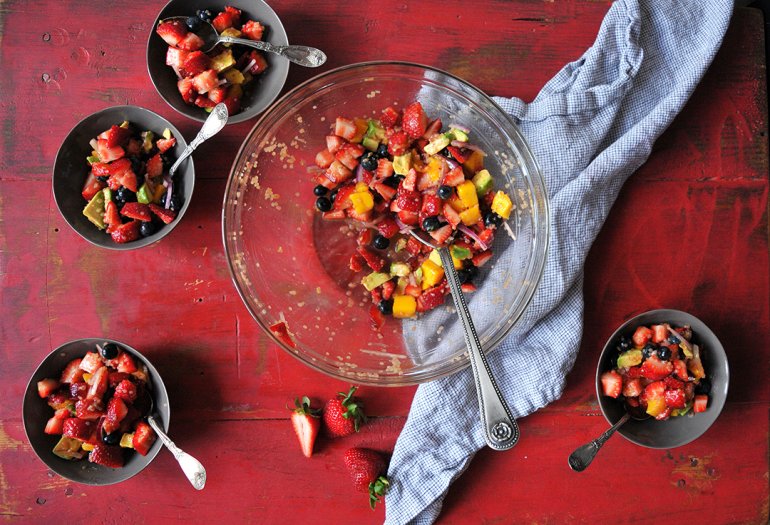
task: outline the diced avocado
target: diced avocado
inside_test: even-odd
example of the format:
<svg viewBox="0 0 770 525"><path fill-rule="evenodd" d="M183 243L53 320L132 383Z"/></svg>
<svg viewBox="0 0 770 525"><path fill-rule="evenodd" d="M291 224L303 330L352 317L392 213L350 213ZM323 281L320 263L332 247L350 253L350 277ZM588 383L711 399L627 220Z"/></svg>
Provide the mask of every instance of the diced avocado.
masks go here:
<svg viewBox="0 0 770 525"><path fill-rule="evenodd" d="M482 196L489 192L492 188L493 183L493 179L491 175L488 170L484 169L475 174L472 181L476 189L478 195Z"/></svg>
<svg viewBox="0 0 770 525"><path fill-rule="evenodd" d="M470 258L472 255L470 249L463 247L453 245L450 249L450 253L454 259L462 260Z"/></svg>
<svg viewBox="0 0 770 525"><path fill-rule="evenodd" d="M104 229L105 227L104 221L105 203L104 194L102 191L98 191L85 207L82 214L85 216L100 229Z"/></svg>
<svg viewBox="0 0 770 525"><path fill-rule="evenodd" d="M410 272L410 268L408 264L401 262L393 262L390 267L389 271L391 275L396 276L403 277L407 276Z"/></svg>
<svg viewBox="0 0 770 525"><path fill-rule="evenodd" d="M54 454L66 460L77 459L81 459L85 454L81 449L81 441L77 439L65 436L63 436L55 446L53 449Z"/></svg>
<svg viewBox="0 0 770 525"><path fill-rule="evenodd" d="M455 128L451 128L446 134L452 140L456 140L462 142L468 142L469 138L466 132L462 130Z"/></svg>
<svg viewBox="0 0 770 525"><path fill-rule="evenodd" d="M232 85L238 85L243 84L244 80L244 76L239 70L235 69L231 69L223 73L223 75L228 82Z"/></svg>
<svg viewBox="0 0 770 525"><path fill-rule="evenodd" d="M366 137L377 139L378 142L385 138L386 134L384 128L382 128L376 120L369 119L367 122L367 129L365 133Z"/></svg>
<svg viewBox="0 0 770 525"><path fill-rule="evenodd" d="M170 129L169 128L165 128L162 134L163 138L167 140L171 138L172 137L172 133Z"/></svg>
<svg viewBox="0 0 770 525"><path fill-rule="evenodd" d="M419 284L423 281L424 277L424 272L422 268L423 267L418 267L413 273L416 283Z"/></svg>
<svg viewBox="0 0 770 525"><path fill-rule="evenodd" d="M407 175L411 167L411 154L412 153L408 152L404 154L399 156L394 156L393 163L394 173L401 175Z"/></svg>
<svg viewBox="0 0 770 525"><path fill-rule="evenodd" d="M153 201L153 197L154 197L153 193L148 186L146 182L139 188L136 194L137 200L140 203L144 204L148 204Z"/></svg>
<svg viewBox="0 0 770 525"><path fill-rule="evenodd" d="M361 282L368 292L370 291L386 282L392 277L388 274L380 272L373 272L368 275L362 278Z"/></svg>
<svg viewBox="0 0 770 525"><path fill-rule="evenodd" d="M92 164L100 162L100 161L99 157L95 155L92 155L87 157L87 160L89 164Z"/></svg>
<svg viewBox="0 0 770 525"><path fill-rule="evenodd" d="M151 151L154 145L154 133L151 131L146 131L142 133L143 141L142 148L147 154Z"/></svg>
<svg viewBox="0 0 770 525"><path fill-rule="evenodd" d="M436 154L450 144L451 140L446 134L442 134L434 139L425 146L424 150L427 154L432 155Z"/></svg>
<svg viewBox="0 0 770 525"><path fill-rule="evenodd" d="M376 151L380 143L377 139L373 137L365 136L362 140L362 144L367 150L372 151Z"/></svg>
<svg viewBox="0 0 770 525"><path fill-rule="evenodd" d="M404 237L398 239L394 248L395 252L399 252L403 250L407 243L407 241Z"/></svg>
<svg viewBox="0 0 770 525"><path fill-rule="evenodd" d="M227 49L221 53L211 59L211 69L213 69L219 73L231 67L235 64L235 60L231 49Z"/></svg>
<svg viewBox="0 0 770 525"><path fill-rule="evenodd" d="M395 293L402 294L404 293L405 289L405 288L409 283L407 278L405 277L399 277L396 283L396 288Z"/></svg>
<svg viewBox="0 0 770 525"><path fill-rule="evenodd" d="M104 194L105 210L106 208L106 203L110 201L112 201L112 190L108 187L106 187L102 189L102 193Z"/></svg>
<svg viewBox="0 0 770 525"><path fill-rule="evenodd" d="M682 416L688 413L691 409L693 405L693 401L689 401L685 406L685 407L673 409L671 413L671 416Z"/></svg>
<svg viewBox="0 0 770 525"><path fill-rule="evenodd" d="M617 360L617 368L627 368L641 364L642 360L642 350L638 349L632 349L624 352L620 354Z"/></svg>

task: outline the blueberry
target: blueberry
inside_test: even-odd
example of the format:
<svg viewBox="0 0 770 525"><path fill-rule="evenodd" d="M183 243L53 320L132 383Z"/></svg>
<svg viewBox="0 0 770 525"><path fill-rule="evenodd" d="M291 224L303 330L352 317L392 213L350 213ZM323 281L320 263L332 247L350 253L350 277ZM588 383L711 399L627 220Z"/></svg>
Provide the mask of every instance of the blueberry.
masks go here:
<svg viewBox="0 0 770 525"><path fill-rule="evenodd" d="M494 212L490 211L484 217L484 223L486 227L499 226L502 224L503 220L501 216Z"/></svg>
<svg viewBox="0 0 770 525"><path fill-rule="evenodd" d="M131 166L132 171L136 174L140 173L144 171L144 163L136 156L130 156L129 159Z"/></svg>
<svg viewBox="0 0 770 525"><path fill-rule="evenodd" d="M391 176L383 180L384 184L392 188L396 188L399 186L400 180L397 176Z"/></svg>
<svg viewBox="0 0 770 525"><path fill-rule="evenodd" d="M387 300L381 300L377 305L379 310L384 314L388 315L392 314L393 302L392 298Z"/></svg>
<svg viewBox="0 0 770 525"><path fill-rule="evenodd" d="M422 227L424 230L429 232L437 229L441 226L441 222L437 216L426 217L422 222Z"/></svg>
<svg viewBox="0 0 770 525"><path fill-rule="evenodd" d="M643 358L646 359L650 357L657 349L657 346L653 343L648 343L643 347L642 352Z"/></svg>
<svg viewBox="0 0 770 525"><path fill-rule="evenodd" d="M666 339L665 344L676 344L678 345L680 340L675 336L673 335L668 335L670 336Z"/></svg>
<svg viewBox="0 0 770 525"><path fill-rule="evenodd" d="M441 186L440 186L437 192L439 198L443 200L447 200L448 199L453 195L453 189L451 186L443 185Z"/></svg>
<svg viewBox="0 0 770 525"><path fill-rule="evenodd" d="M383 250L387 249L390 243L389 239L378 233L374 238L372 242L373 246L378 249Z"/></svg>
<svg viewBox="0 0 770 525"><path fill-rule="evenodd" d="M326 195L328 193L328 189L322 185L317 185L313 190L314 195L318 197Z"/></svg>
<svg viewBox="0 0 770 525"><path fill-rule="evenodd" d="M143 237L149 236L153 234L157 231L156 225L151 221L142 222L140 226L140 232Z"/></svg>
<svg viewBox="0 0 770 525"><path fill-rule="evenodd" d="M132 202L136 201L136 194L132 191L125 187L120 187L115 193L115 197L116 203L120 206L128 202Z"/></svg>
<svg viewBox="0 0 770 525"><path fill-rule="evenodd" d="M385 144L380 144L377 149L376 152L377 157L382 158L387 158L389 154L388 153L387 145Z"/></svg>
<svg viewBox="0 0 770 525"><path fill-rule="evenodd" d="M451 154L447 148L443 148L443 149L439 151L439 154L444 157L447 158L452 158Z"/></svg>
<svg viewBox="0 0 770 525"><path fill-rule="evenodd" d="M618 343L618 347L619 351L623 352L629 350L633 345L633 343L630 337L626 336L622 336L619 342Z"/></svg>
<svg viewBox="0 0 770 525"><path fill-rule="evenodd" d="M107 176L96 176L96 179L101 182L107 182L107 181L109 177Z"/></svg>
<svg viewBox="0 0 770 525"><path fill-rule="evenodd" d="M188 17L185 21L186 26L190 31L195 32L199 30L201 26L202 22L201 18L198 15L193 17Z"/></svg>
<svg viewBox="0 0 770 525"><path fill-rule="evenodd" d="M204 10L198 10L196 11L196 15L202 20L207 22L211 22L213 18L213 16L210 10L206 9Z"/></svg>
<svg viewBox="0 0 770 525"><path fill-rule="evenodd" d="M181 209L182 205L182 201L181 197L177 194L173 193L171 197L169 207L170 210L177 212Z"/></svg>
<svg viewBox="0 0 770 525"><path fill-rule="evenodd" d="M105 343L101 348L99 354L105 359L113 359L117 357L119 353L119 350L116 344L112 343Z"/></svg>
<svg viewBox="0 0 770 525"><path fill-rule="evenodd" d="M378 166L378 160L376 154L372 152L366 152L361 158L360 163L364 170L371 171L375 171Z"/></svg>
<svg viewBox="0 0 770 525"><path fill-rule="evenodd" d="M699 395L703 394L708 395L711 390L711 382L706 378L701 378L695 386L694 392Z"/></svg>
<svg viewBox="0 0 770 525"><path fill-rule="evenodd" d="M113 432L109 434L102 432L102 439L105 444L115 446L119 444L121 439L121 432Z"/></svg>
<svg viewBox="0 0 770 525"><path fill-rule="evenodd" d="M661 360L666 361L670 359L671 357L671 350L666 346L662 346L657 350L658 356Z"/></svg>
<svg viewBox="0 0 770 525"><path fill-rule="evenodd" d="M328 198L331 202L334 202L338 192L338 189L334 189L330 194Z"/></svg>
<svg viewBox="0 0 770 525"><path fill-rule="evenodd" d="M460 280L461 284L469 283L474 279L478 272L477 268L474 266L470 266L458 271L458 276Z"/></svg>
<svg viewBox="0 0 770 525"><path fill-rule="evenodd" d="M332 204L330 200L326 197L318 197L316 201L316 206L319 211L323 212L327 212L331 210Z"/></svg>

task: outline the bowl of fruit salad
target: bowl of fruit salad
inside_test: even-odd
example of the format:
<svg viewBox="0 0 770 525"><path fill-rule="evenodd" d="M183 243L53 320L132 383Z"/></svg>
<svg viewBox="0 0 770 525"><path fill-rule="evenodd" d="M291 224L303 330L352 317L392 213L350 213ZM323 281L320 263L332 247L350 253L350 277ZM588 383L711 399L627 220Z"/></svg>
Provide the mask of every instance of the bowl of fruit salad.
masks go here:
<svg viewBox="0 0 770 525"><path fill-rule="evenodd" d="M141 471L154 459L161 447L161 442L145 419L151 409L156 420L167 430L170 416L168 396L160 375L150 362L136 350L118 341L91 338L74 340L59 346L44 359L33 374L26 389L23 402L23 424L29 441L38 457L54 472L69 480L90 485L109 485L128 479Z"/></svg>
<svg viewBox="0 0 770 525"><path fill-rule="evenodd" d="M211 24L220 35L268 42L275 45L288 45L288 38L280 20L271 7L261 0L220 1L202 0L171 0L160 12L153 26L147 45L147 65L150 78L162 98L175 110L192 119L203 121L216 104L222 102L227 105L229 114L228 124L249 120L266 109L278 96L288 75L289 62L285 59L267 54L247 46L222 44L208 50L200 36L203 24Z"/></svg>
<svg viewBox="0 0 770 525"><path fill-rule="evenodd" d="M223 204L223 239L234 283L252 316L280 347L315 369L346 380L379 385L415 384L449 374L468 366L463 330L457 318L438 251L419 243L411 234L424 235L434 243L448 246L483 347L490 352L511 331L529 303L543 271L548 235L547 197L540 170L516 125L489 97L460 78L433 68L409 63L375 62L350 65L322 74L293 89L259 118L234 161Z"/></svg>
<svg viewBox="0 0 770 525"><path fill-rule="evenodd" d="M101 110L83 119L70 131L58 151L53 170L53 194L60 212L69 225L83 238L95 245L113 250L129 250L146 246L158 241L170 233L185 213L193 193L195 176L193 163L190 156L180 164L173 176L169 176L169 168L187 145L183 136L170 122L152 111L134 106L116 106Z"/></svg>
<svg viewBox="0 0 770 525"><path fill-rule="evenodd" d="M629 410L633 417L617 431L632 443L652 448L672 448L686 444L701 436L717 419L725 403L729 382L729 367L724 349L716 335L700 320L689 313L670 309L659 309L646 312L629 319L610 337L601 354L596 376L597 394L602 412L609 423L614 424Z"/></svg>

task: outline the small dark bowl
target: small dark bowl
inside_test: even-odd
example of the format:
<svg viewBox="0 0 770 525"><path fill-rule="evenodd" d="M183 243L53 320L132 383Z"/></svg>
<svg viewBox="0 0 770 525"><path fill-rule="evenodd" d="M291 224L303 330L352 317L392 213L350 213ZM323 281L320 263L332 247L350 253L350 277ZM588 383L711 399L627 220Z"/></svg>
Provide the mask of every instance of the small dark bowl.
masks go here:
<svg viewBox="0 0 770 525"><path fill-rule="evenodd" d="M684 416L672 417L664 421L658 421L652 418L641 420L631 419L619 429L618 433L633 443L650 448L667 449L684 445L701 436L715 421L723 408L727 396L729 381L729 368L726 354L722 345L716 336L702 321L690 314L681 311L668 309L657 309L640 314L627 321L616 330L609 339L600 356L596 377L596 389L600 407L605 418L611 424L615 423L626 413L622 399L614 399L603 395L600 378L601 374L614 368L613 360L617 355L615 348L623 334L631 336L637 326L656 324L667 322L673 326L691 325L693 332L693 342L699 345L704 368L711 385L707 410L697 414L690 412Z"/></svg>
<svg viewBox="0 0 770 525"><path fill-rule="evenodd" d="M85 217L82 212L87 203L80 193L89 171L86 159L91 153L92 149L89 142L99 134L112 126L127 120L141 130L150 130L159 135L167 127L176 139L176 144L169 152L174 161L187 146L187 142L177 128L161 116L147 109L135 106L115 106L98 111L79 122L69 133L60 147L55 161L53 173L53 194L60 212L68 224L82 237L94 245L113 250L130 250L146 246L158 241L170 233L173 228L181 221L192 197L195 179L193 160L190 156L178 167L175 178L177 184L181 184L184 202L174 221L164 226L152 235L123 244L116 243L104 230L100 230Z"/></svg>
<svg viewBox="0 0 770 525"><path fill-rule="evenodd" d="M58 378L67 364L72 360L83 356L90 351L94 351L95 345L111 342L134 355L137 362L146 365L150 376L155 407L156 419L164 430L168 429L170 414L168 395L160 374L147 359L134 349L123 343L107 339L88 338L71 341L62 345L49 354L36 369L27 386L23 401L23 424L28 439L38 457L55 473L69 480L80 483L99 486L113 484L126 480L143 470L155 457L162 447L161 439L157 438L145 457L133 451L122 468L114 469L91 463L86 459L69 461L55 455L52 451L61 436L44 434L44 426L54 412L37 393L37 381L47 378Z"/></svg>
<svg viewBox="0 0 770 525"><path fill-rule="evenodd" d="M243 20L253 19L265 26L265 41L275 45L288 45L288 37L279 18L270 6L260 0L171 0L160 12L152 25L147 45L147 67L150 78L159 94L170 106L183 115L198 121L204 121L208 114L202 108L184 103L177 88L177 77L172 68L166 65L165 59L168 45L155 31L160 20L175 16L194 16L197 10L208 9L215 15L227 6L232 6L243 11ZM253 118L270 106L282 90L288 74L289 61L279 56L268 53L263 53L269 65L268 69L253 81L252 85L245 89L241 105L241 111L229 117L228 124L243 122Z"/></svg>

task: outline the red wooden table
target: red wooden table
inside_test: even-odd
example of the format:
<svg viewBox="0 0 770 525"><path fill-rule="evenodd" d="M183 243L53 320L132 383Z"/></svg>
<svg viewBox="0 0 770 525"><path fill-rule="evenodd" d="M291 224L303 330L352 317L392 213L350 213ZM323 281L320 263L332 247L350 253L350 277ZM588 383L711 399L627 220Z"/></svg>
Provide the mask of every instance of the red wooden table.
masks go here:
<svg viewBox="0 0 770 525"><path fill-rule="evenodd" d="M194 522L267 522L378 523L384 510L369 511L366 498L354 494L340 457L353 444L391 450L406 417L414 388L360 390L373 420L359 435L340 441L320 440L312 460L301 456L284 407L299 393L322 400L346 386L306 368L273 345L251 319L231 284L220 239L220 211L224 186L234 154L253 123L230 126L194 154L198 180L189 211L175 232L153 248L119 254L99 249L81 240L58 215L51 193L50 172L59 143L78 119L106 106L129 103L148 107L171 119L189 139L199 125L175 114L154 91L145 69L144 45L161 2L5 2L0 10L0 120L3 128L0 143L0 376L5 400L0 406L0 517L27 522L153 522L160 519ZM769 313L767 96L761 12L738 8L717 59L681 115L657 143L653 156L625 186L587 262L585 337L563 399L521 421L523 440L509 453L482 451L451 489L441 518L444 523L656 523L662 520L703 523L768 523ZM545 81L590 45L611 2L582 0L490 2L317 2L273 1L291 40L323 48L330 57L326 68L369 59L419 60L462 76L490 93L532 99ZM186 483L169 452L163 451L145 471L118 486L97 488L74 484L54 475L34 456L21 428L21 399L27 381L40 359L60 343L80 337L112 337L142 350L162 372L172 400L171 437L206 464L209 484L199 494ZM672 450L647 450L615 437L588 471L578 475L567 468L568 453L606 428L593 393L594 366L603 342L623 319L658 306L695 312L723 339L733 375L727 404L717 423L698 441ZM292 87L315 72L292 67L286 87Z"/></svg>

